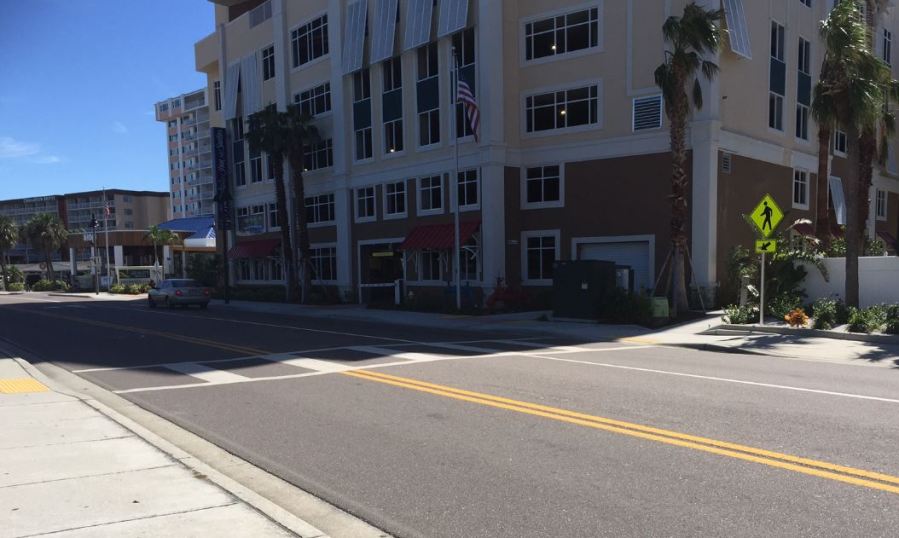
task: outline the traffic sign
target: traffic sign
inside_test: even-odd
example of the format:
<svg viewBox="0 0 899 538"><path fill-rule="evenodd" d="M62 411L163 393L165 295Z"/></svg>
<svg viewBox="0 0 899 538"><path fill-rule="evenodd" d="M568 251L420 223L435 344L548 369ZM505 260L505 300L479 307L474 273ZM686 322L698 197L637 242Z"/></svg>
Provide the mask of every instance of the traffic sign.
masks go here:
<svg viewBox="0 0 899 538"><path fill-rule="evenodd" d="M776 240L764 239L766 240L757 240L755 244L756 248L755 247L756 253L763 253L772 254L776 252L777 248L777 244Z"/></svg>
<svg viewBox="0 0 899 538"><path fill-rule="evenodd" d="M771 236L785 215L770 194L766 194L750 215L752 221L765 239Z"/></svg>

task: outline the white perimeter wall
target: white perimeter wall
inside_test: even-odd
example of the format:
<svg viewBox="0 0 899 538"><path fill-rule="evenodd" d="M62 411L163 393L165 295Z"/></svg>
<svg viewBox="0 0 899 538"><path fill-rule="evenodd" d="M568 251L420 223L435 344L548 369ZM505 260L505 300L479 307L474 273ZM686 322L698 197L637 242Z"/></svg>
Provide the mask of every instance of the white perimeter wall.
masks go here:
<svg viewBox="0 0 899 538"><path fill-rule="evenodd" d="M864 308L875 304L886 303L899 303L899 257L893 256L859 258L859 294L860 306ZM810 303L821 297L836 297L843 298L845 289L845 258L826 258L822 261L827 269L829 281L825 281L819 270L812 264L805 262L800 263L806 268L808 274L803 284Z"/></svg>

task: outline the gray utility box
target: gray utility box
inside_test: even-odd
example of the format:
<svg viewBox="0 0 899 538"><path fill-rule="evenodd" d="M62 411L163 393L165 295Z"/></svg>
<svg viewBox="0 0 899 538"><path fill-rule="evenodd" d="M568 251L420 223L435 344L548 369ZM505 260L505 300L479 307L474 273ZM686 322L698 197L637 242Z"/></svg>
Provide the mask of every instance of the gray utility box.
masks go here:
<svg viewBox="0 0 899 538"><path fill-rule="evenodd" d="M555 264L553 284L553 296L552 301L554 317L597 320L599 315L599 308L603 297L616 287L616 266L614 262L587 260L578 261L560 261Z"/></svg>

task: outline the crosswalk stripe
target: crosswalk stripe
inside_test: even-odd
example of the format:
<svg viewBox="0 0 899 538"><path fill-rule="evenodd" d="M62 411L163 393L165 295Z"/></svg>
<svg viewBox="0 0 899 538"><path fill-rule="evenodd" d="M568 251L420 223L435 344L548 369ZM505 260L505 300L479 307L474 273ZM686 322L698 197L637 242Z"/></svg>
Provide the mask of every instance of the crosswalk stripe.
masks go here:
<svg viewBox="0 0 899 538"><path fill-rule="evenodd" d="M232 383L246 380L250 378L226 371L208 367L197 363L174 363L166 365L166 368L181 373L215 384Z"/></svg>
<svg viewBox="0 0 899 538"><path fill-rule="evenodd" d="M350 369L350 367L339 363L308 358L295 358L278 361L279 363L316 371L321 372L342 372Z"/></svg>

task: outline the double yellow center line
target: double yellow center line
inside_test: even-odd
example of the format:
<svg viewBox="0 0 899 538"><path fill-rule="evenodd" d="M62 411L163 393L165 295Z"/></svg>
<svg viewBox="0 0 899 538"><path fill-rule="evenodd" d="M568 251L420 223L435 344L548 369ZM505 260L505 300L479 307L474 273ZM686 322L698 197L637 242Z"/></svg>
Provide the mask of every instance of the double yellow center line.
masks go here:
<svg viewBox="0 0 899 538"><path fill-rule="evenodd" d="M756 463L872 489L899 494L899 477L819 461L728 442L711 439L593 415L439 385L413 379L394 376L369 370L342 371L343 375L482 405L545 418L614 433Z"/></svg>

